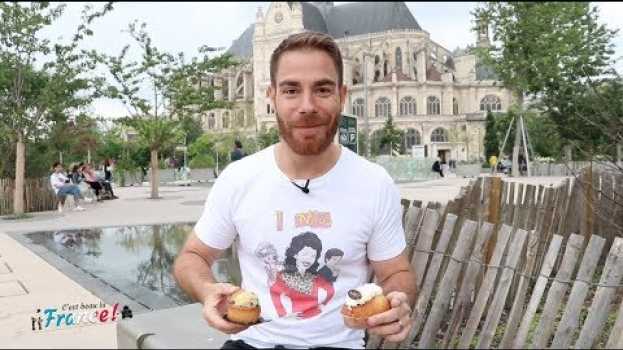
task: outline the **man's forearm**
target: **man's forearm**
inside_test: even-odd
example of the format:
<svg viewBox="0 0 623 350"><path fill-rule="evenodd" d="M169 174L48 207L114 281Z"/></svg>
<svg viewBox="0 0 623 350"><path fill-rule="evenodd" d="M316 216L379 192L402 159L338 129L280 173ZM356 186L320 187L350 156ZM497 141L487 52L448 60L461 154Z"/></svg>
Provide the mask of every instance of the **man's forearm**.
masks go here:
<svg viewBox="0 0 623 350"><path fill-rule="evenodd" d="M380 281L381 286L386 294L393 291L397 291L404 292L409 299L411 307L412 307L417 299L417 291L416 280L414 272L410 270L402 270L404 271L399 271L386 278L384 281Z"/></svg>
<svg viewBox="0 0 623 350"><path fill-rule="evenodd" d="M207 261L197 254L190 252L183 252L177 259L174 266L174 276L179 286L183 290L195 301L203 302L205 295L205 286L210 283L216 283L211 270L212 261Z"/></svg>

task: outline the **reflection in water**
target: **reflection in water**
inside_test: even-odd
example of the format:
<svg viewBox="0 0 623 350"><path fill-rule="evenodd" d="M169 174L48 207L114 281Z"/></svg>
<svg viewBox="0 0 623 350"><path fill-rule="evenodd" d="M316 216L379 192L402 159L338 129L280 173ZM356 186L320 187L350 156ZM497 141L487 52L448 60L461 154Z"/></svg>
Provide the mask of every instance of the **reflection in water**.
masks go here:
<svg viewBox="0 0 623 350"><path fill-rule="evenodd" d="M33 243L42 245L71 262L125 292L131 294L136 292L133 286L137 284L170 298L180 305L192 302L177 285L171 272L175 258L193 228L193 224L166 224L162 225L120 227L96 229L88 229L33 233L28 235ZM240 284L240 277L237 259L232 259L231 251L228 251L225 257L216 261L212 268L216 281Z"/></svg>

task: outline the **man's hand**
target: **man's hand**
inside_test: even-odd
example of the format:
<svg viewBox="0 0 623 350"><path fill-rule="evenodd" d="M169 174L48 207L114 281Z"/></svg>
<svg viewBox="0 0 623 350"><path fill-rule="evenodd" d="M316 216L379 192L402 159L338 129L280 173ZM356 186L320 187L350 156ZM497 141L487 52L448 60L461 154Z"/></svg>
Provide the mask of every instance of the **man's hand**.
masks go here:
<svg viewBox="0 0 623 350"><path fill-rule="evenodd" d="M228 283L210 283L206 285L205 298L203 302L203 316L210 326L227 334L239 333L250 326L230 322L224 319L227 308L227 298L241 288Z"/></svg>
<svg viewBox="0 0 623 350"><path fill-rule="evenodd" d="M389 293L387 296L391 305L391 309L385 312L372 316L367 319L367 327L370 334L374 334L383 337L388 341L393 342L401 342L406 338L412 325L412 321L410 317L411 311L407 295L403 292L394 291Z"/></svg>

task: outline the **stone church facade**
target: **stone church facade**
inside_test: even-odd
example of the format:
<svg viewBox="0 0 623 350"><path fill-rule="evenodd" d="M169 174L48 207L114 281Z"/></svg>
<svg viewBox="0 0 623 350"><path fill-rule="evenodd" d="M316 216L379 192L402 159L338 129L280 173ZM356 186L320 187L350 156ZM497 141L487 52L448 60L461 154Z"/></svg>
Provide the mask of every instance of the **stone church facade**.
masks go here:
<svg viewBox="0 0 623 350"><path fill-rule="evenodd" d="M265 14L259 9L255 20L229 48L228 52L239 58L241 65L210 77L208 83L215 87L215 98L235 102L232 110L214 110L201 118L206 131L223 132L237 130L255 134L261 127L276 127L275 113L265 93L270 83L269 68L270 56L278 44L290 34L305 31L315 31L329 34L337 41L343 55L344 65L344 80L349 92L343 112L357 116L358 130L364 131L367 110L370 135L374 140L390 115L396 126L405 132L403 147L409 155L414 148L427 157L440 157L446 160L454 159L460 161L482 159L484 151L485 118L487 110L504 112L515 100L510 91L502 86L490 69L479 64L476 56L467 49L450 51L431 39L430 34L421 28L404 2L354 3L336 6L331 2L272 2ZM477 36L476 45L488 45L488 31L483 27Z"/></svg>

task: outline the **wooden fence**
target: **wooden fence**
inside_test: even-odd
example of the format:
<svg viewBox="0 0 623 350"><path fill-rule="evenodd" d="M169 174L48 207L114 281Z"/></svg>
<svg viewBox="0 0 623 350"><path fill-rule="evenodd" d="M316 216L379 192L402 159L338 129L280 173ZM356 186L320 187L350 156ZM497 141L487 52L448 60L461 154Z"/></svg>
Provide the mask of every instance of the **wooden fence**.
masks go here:
<svg viewBox="0 0 623 350"><path fill-rule="evenodd" d="M52 210L55 209L56 204L56 200L53 192L51 191L48 178L41 178L39 179L26 179L24 185L25 189L24 193L25 207L25 212L32 212ZM14 179L0 179L0 216L12 214L13 211Z"/></svg>
<svg viewBox="0 0 623 350"><path fill-rule="evenodd" d="M366 348L431 348L489 348L599 347L618 348L623 347L623 306L621 302L623 270L623 239L620 231L613 232L610 239L597 235L595 231L568 231L576 228L573 223L577 216L576 199L581 181L567 181L555 187L526 185L518 183L502 182L500 178L480 178L462 190L458 198L443 207L436 203L429 203L427 208L421 208L421 203L403 201L405 230L409 256L417 276L418 298L413 308L414 328L402 344L388 343L375 336L370 337ZM599 264L603 255L606 264Z"/></svg>

